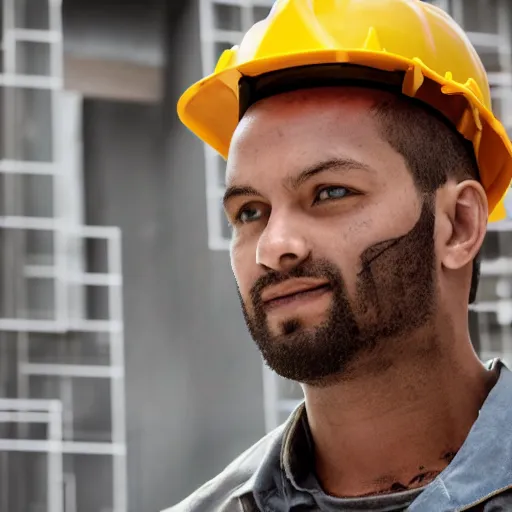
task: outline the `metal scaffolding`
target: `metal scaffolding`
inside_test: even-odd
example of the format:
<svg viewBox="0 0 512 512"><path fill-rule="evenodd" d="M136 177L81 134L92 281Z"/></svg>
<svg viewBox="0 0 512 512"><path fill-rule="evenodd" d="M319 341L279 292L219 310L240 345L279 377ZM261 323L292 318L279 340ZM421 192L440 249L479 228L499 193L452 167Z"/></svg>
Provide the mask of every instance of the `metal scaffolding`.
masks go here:
<svg viewBox="0 0 512 512"><path fill-rule="evenodd" d="M103 497L97 512L127 512L125 401L121 250L121 234L118 228L83 226L83 189L81 175L81 97L63 90L63 61L61 7L60 0L2 0L2 66L0 81L2 129L0 155L0 434L0 512L25 512L33 510L52 512L72 512L78 510L77 493L90 487L94 474L86 479L79 466L83 456L95 458L96 467L111 472L111 489ZM35 457L20 463L12 457L17 451ZM37 454L46 454L47 465L37 464Z"/></svg>

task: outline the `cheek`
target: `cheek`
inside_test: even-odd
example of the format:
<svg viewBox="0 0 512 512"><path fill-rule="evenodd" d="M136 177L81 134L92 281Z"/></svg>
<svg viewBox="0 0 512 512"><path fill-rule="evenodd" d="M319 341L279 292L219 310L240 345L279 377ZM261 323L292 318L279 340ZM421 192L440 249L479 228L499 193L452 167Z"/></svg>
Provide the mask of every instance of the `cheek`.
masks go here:
<svg viewBox="0 0 512 512"><path fill-rule="evenodd" d="M231 242L230 252L231 268L237 283L239 292L245 304L249 305L249 301L250 291L258 276L258 268L256 264L256 259L254 254L250 254L248 249L236 243L236 239Z"/></svg>
<svg viewBox="0 0 512 512"><path fill-rule="evenodd" d="M344 222L340 222L332 223L326 230L319 226L315 231L316 234L313 246L313 258L317 260L324 259L335 265L341 273L346 291L349 297L354 297L356 292L357 282L357 275L361 269L361 255L369 244L370 246L371 222L366 219L360 222L348 225Z"/></svg>

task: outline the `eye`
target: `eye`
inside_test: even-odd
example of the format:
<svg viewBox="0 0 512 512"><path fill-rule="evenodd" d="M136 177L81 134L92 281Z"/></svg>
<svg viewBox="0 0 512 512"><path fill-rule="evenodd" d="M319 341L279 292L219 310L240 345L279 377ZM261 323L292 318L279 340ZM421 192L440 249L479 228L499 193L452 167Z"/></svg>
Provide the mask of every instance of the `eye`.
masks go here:
<svg viewBox="0 0 512 512"><path fill-rule="evenodd" d="M317 191L317 194L314 202L316 203L327 200L331 200L340 199L350 194L350 192L347 188L339 186L330 186L321 189Z"/></svg>
<svg viewBox="0 0 512 512"><path fill-rule="evenodd" d="M245 224L259 220L262 216L262 213L261 209L254 207L243 207L238 213L236 217L236 221L240 222L241 224Z"/></svg>

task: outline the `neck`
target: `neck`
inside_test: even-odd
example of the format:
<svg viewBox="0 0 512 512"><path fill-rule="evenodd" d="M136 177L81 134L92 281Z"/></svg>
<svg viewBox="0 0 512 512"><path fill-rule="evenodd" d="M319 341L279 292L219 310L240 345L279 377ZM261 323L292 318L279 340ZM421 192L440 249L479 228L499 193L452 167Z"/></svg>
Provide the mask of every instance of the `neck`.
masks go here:
<svg viewBox="0 0 512 512"><path fill-rule="evenodd" d="M407 359L401 354L400 361L387 365L373 365L360 362L349 378L326 386L304 386L307 415L314 443L317 475L325 491L331 495L341 497L363 496L421 487L433 480L449 463L466 438L488 393L495 382L495 377L486 370L477 357L466 334L463 340L451 339L449 350L442 353L434 351Z"/></svg>

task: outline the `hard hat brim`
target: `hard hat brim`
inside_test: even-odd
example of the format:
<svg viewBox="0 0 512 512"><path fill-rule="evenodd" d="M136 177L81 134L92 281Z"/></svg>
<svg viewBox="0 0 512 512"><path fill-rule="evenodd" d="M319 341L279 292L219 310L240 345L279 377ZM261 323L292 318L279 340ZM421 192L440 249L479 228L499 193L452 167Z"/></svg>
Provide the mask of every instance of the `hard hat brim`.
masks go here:
<svg viewBox="0 0 512 512"><path fill-rule="evenodd" d="M240 103L239 84L242 77L256 77L276 71L309 66L340 64L352 64L382 71L403 73L402 94L418 99L438 111L452 123L455 129L472 142L489 205L489 221L494 222L505 218L505 210L502 201L512 179L512 145L504 127L482 101L482 94L471 80L464 84L454 81L449 72L444 76L439 75L417 59L410 59L384 51L354 50L328 50L300 52L258 59L237 65L231 65L229 50L220 60L215 73L201 80L187 89L178 102L178 114L180 119L193 133L227 159L232 137L240 118ZM446 96L452 97L448 102Z"/></svg>

